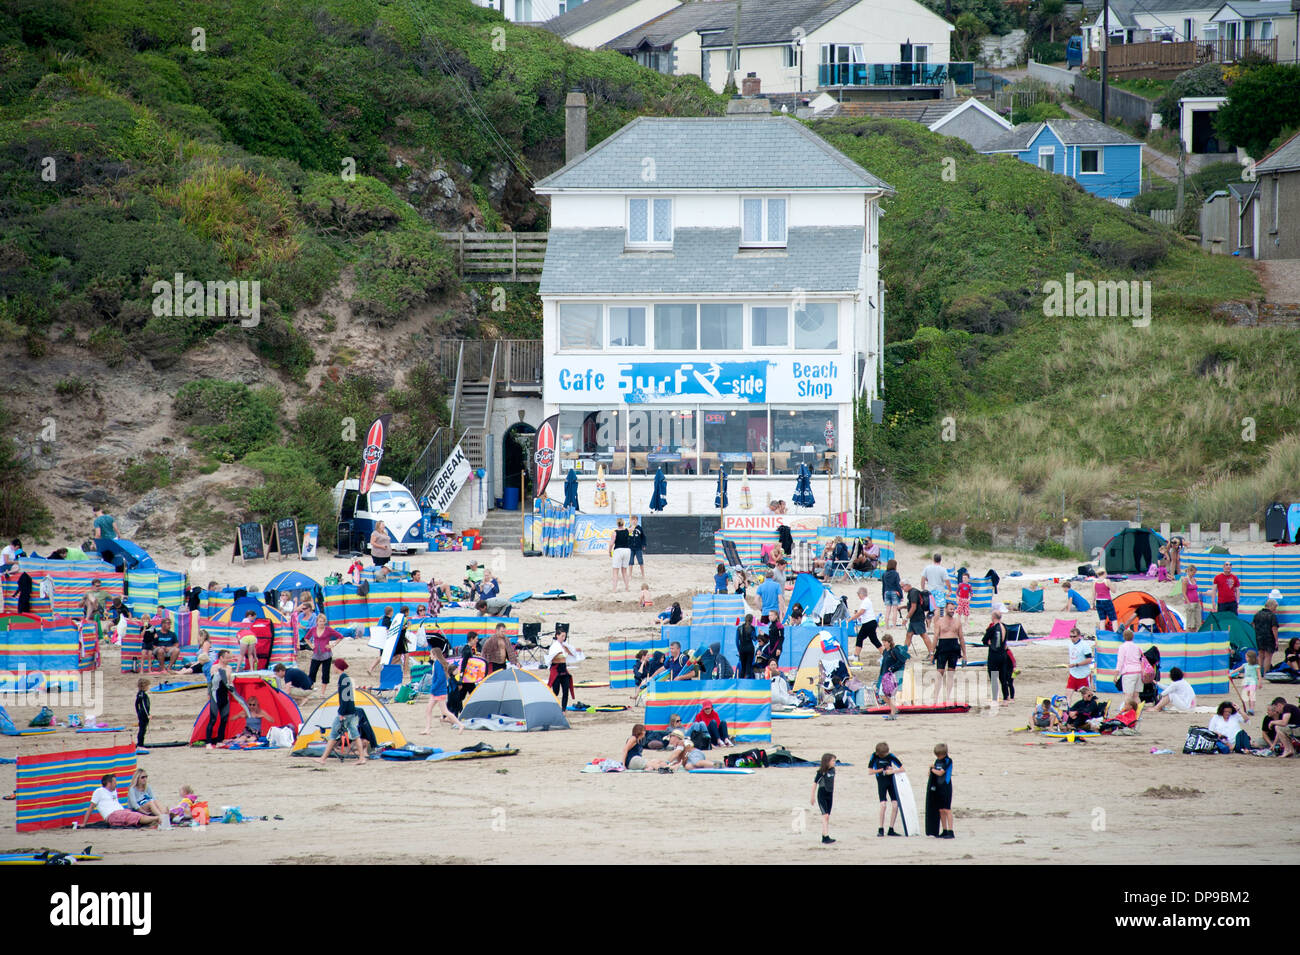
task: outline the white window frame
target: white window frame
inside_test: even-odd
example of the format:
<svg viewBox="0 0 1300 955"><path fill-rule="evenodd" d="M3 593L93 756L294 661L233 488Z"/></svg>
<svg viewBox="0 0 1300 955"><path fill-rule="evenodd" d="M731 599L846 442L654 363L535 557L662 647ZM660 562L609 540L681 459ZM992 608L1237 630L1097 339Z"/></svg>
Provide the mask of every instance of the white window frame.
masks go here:
<svg viewBox="0 0 1300 955"><path fill-rule="evenodd" d="M1038 149L1038 168L1054 173L1056 173L1055 162L1056 151L1055 146L1040 146ZM1049 169L1043 162L1045 156L1050 156L1052 159L1052 167Z"/></svg>
<svg viewBox="0 0 1300 955"><path fill-rule="evenodd" d="M674 228L673 223L674 216L673 198L669 196L632 196L627 198L625 205L625 247L631 249L672 249ZM630 234L631 204L638 201L647 202L647 239L643 241L633 241ZM669 202L669 237L667 241L656 241L653 237L655 233L655 204L657 200Z"/></svg>
<svg viewBox="0 0 1300 955"><path fill-rule="evenodd" d="M748 349L763 352L793 352L793 302L789 300L773 300L771 301L747 302L745 308L745 339ZM784 344L774 345L758 345L754 343L753 326L753 312L754 308L784 308L786 312L786 340Z"/></svg>
<svg viewBox="0 0 1300 955"><path fill-rule="evenodd" d="M796 40L790 43L785 45L783 49L783 68L789 70L793 70L798 68L799 47Z"/></svg>
<svg viewBox="0 0 1300 955"><path fill-rule="evenodd" d="M788 243L790 204L789 198L785 196L765 196L751 195L740 197L741 248L786 248ZM745 226L745 201L762 201L761 223L762 239L758 241L746 241L744 230ZM785 206L785 229L786 235L777 240L770 237L768 233L768 223L769 203L774 200L783 202Z"/></svg>
<svg viewBox="0 0 1300 955"><path fill-rule="evenodd" d="M1100 146L1096 147L1078 147L1078 175L1099 175L1104 174L1104 149ZM1087 171L1082 169L1083 152L1096 152L1097 156L1097 169L1094 171Z"/></svg>
<svg viewBox="0 0 1300 955"><path fill-rule="evenodd" d="M614 301L603 303L605 341L607 350L616 351L620 353L637 351L644 352L651 349L653 342L653 303L638 301ZM612 312L613 308L639 308L644 310L644 317L643 334L646 341L641 345L620 345L614 344L612 325Z"/></svg>
<svg viewBox="0 0 1300 955"><path fill-rule="evenodd" d="M607 340L607 316L604 304L587 300L568 300L557 302L555 306L555 327L557 351L566 354L603 351ZM572 346L565 346L562 322L562 311L564 306L594 306L601 310L596 322L596 329L602 340L597 345Z"/></svg>
<svg viewBox="0 0 1300 955"><path fill-rule="evenodd" d="M790 307L790 332L788 349L792 352L799 355L812 354L835 354L841 351L840 303L834 300L816 299L808 299L803 302L805 308L812 305L823 306L831 310L831 318L835 326L836 338L836 343L833 347L816 349L799 347L797 343L797 336L799 331L796 315L797 310L793 301Z"/></svg>
<svg viewBox="0 0 1300 955"><path fill-rule="evenodd" d="M1193 18L1184 18L1183 23L1183 41L1191 41L1195 40L1195 22Z"/></svg>

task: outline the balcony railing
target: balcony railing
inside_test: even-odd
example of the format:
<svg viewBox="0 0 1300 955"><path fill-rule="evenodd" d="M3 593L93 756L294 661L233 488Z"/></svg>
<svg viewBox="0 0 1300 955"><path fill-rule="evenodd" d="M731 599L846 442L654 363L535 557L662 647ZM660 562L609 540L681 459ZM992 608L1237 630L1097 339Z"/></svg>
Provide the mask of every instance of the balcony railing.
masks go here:
<svg viewBox="0 0 1300 955"><path fill-rule="evenodd" d="M835 64L822 64L819 68L818 81L820 87L940 87L950 79L958 85L968 86L974 84L974 62L953 62L949 63Z"/></svg>
<svg viewBox="0 0 1300 955"><path fill-rule="evenodd" d="M1164 42L1141 42L1125 44L1112 43L1108 52L1108 70L1112 76L1131 74L1166 74L1170 76L1205 63L1235 63L1247 57L1257 57L1273 62L1277 60L1277 38L1264 39L1223 38L1218 39ZM1100 51L1089 50L1088 69L1100 69Z"/></svg>

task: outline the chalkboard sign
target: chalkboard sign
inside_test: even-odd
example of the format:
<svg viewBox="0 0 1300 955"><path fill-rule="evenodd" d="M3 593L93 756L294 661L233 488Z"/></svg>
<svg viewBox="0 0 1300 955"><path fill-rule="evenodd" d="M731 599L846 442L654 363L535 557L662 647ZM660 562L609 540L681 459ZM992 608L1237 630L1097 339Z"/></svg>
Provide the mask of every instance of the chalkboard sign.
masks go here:
<svg viewBox="0 0 1300 955"><path fill-rule="evenodd" d="M246 562L253 559L264 559L266 554L261 525L257 521L238 524L236 539L232 554L232 563L237 557Z"/></svg>
<svg viewBox="0 0 1300 955"><path fill-rule="evenodd" d="M295 518L286 518L276 522L274 534L271 541L270 552L278 552L282 558L298 555L300 551L297 525Z"/></svg>

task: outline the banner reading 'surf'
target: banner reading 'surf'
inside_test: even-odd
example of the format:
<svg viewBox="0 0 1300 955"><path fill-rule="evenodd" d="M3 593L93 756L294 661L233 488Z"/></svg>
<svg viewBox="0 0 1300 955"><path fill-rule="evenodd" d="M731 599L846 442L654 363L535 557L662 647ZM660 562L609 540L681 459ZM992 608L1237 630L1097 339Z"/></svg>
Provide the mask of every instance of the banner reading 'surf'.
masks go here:
<svg viewBox="0 0 1300 955"><path fill-rule="evenodd" d="M559 413L545 419L537 432L534 456L535 469L534 496L540 498L544 496L546 488L554 469L556 445L556 436Z"/></svg>
<svg viewBox="0 0 1300 955"><path fill-rule="evenodd" d="M391 414L383 414L370 427L363 452L363 464L358 483L358 494L367 494L373 484L383 457L386 431Z"/></svg>

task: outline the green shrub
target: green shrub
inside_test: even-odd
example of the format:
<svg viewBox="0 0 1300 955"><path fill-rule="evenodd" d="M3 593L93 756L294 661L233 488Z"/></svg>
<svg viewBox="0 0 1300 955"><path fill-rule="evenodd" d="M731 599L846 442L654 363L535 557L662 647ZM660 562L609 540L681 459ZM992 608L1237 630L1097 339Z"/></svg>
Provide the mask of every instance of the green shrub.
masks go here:
<svg viewBox="0 0 1300 955"><path fill-rule="evenodd" d="M280 393L272 388L251 389L242 383L208 379L203 379L184 384L175 395L174 411L178 418L190 422L188 431L196 440L199 447L217 460L227 463L238 461L250 452L279 438Z"/></svg>
<svg viewBox="0 0 1300 955"><path fill-rule="evenodd" d="M1041 101L1022 109L1014 110L1011 120L1014 124L1026 122L1039 123L1051 119L1069 119L1069 115L1060 105L1052 101Z"/></svg>
<svg viewBox="0 0 1300 955"><path fill-rule="evenodd" d="M437 294L451 289L458 282L452 257L439 238L431 232L404 231L397 233L375 233L370 236L356 268L356 293L352 302L360 312L387 324L394 322L410 308L425 303Z"/></svg>
<svg viewBox="0 0 1300 955"><path fill-rule="evenodd" d="M86 343L86 347L94 357L102 361L110 367L116 367L124 361L127 351L124 339L120 330L106 325L97 328L90 333Z"/></svg>
<svg viewBox="0 0 1300 955"><path fill-rule="evenodd" d="M991 532L985 530L968 528L965 533L966 542L970 546L976 548L991 548L993 543Z"/></svg>
<svg viewBox="0 0 1300 955"><path fill-rule="evenodd" d="M129 459L124 464L120 481L121 486L128 491L138 494L144 493L152 489L168 487L181 479L188 469L187 462L179 458L173 458L157 452L148 452L140 456Z"/></svg>
<svg viewBox="0 0 1300 955"><path fill-rule="evenodd" d="M70 398L82 397L90 390L90 383L84 379L74 375L59 380L55 386L55 393L61 397Z"/></svg>
<svg viewBox="0 0 1300 955"><path fill-rule="evenodd" d="M1141 270L1149 269L1159 262L1169 252L1169 240L1157 231L1157 227L1152 222L1142 223L1140 219L1125 219L1113 218L1099 220L1091 228L1088 234L1088 249L1105 264L1118 268Z"/></svg>
<svg viewBox="0 0 1300 955"><path fill-rule="evenodd" d="M1184 97L1221 96L1227 92L1227 85L1224 79L1222 65L1215 63L1206 63L1178 75L1155 104L1154 109L1159 112L1166 128L1177 128L1179 120L1178 101Z"/></svg>
<svg viewBox="0 0 1300 955"><path fill-rule="evenodd" d="M897 536L909 543L916 545L924 545L930 543L932 539L932 530L928 522L918 517L904 516L896 519L893 523L894 530Z"/></svg>
<svg viewBox="0 0 1300 955"><path fill-rule="evenodd" d="M397 197L389 186L369 176L358 176L352 181L345 181L340 176L320 174L311 177L300 198L301 206L308 219L322 229L344 235L356 235L389 229L397 225L409 210Z"/></svg>
<svg viewBox="0 0 1300 955"><path fill-rule="evenodd" d="M271 522L294 516L300 524L315 523L325 529L333 523L335 513L330 491L320 485L303 464L301 456L291 449L284 447L266 447L249 454L242 463L260 473L263 479L263 486L247 491L246 504L256 518L265 522Z"/></svg>
<svg viewBox="0 0 1300 955"><path fill-rule="evenodd" d="M1064 62L1066 57L1066 45L1062 42L1039 41L1032 44L1030 56L1037 62L1050 64Z"/></svg>
<svg viewBox="0 0 1300 955"><path fill-rule="evenodd" d="M1074 559L1079 556L1062 543L1052 539L1044 539L1037 542L1032 549L1035 554L1046 558L1062 560Z"/></svg>

